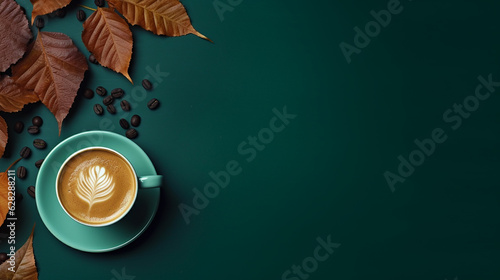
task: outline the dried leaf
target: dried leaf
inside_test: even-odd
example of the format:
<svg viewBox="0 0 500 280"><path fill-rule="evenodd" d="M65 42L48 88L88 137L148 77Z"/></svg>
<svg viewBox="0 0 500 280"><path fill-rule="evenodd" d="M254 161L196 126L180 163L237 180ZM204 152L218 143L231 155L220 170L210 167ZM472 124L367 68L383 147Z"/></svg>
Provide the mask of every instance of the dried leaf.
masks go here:
<svg viewBox="0 0 500 280"><path fill-rule="evenodd" d="M194 29L191 23L191 21L183 5L177 0L108 0L109 6L117 10L133 25L138 25L147 30L151 31L157 35L178 36L189 34L193 34L207 40L212 41Z"/></svg>
<svg viewBox="0 0 500 280"><path fill-rule="evenodd" d="M10 207L8 196L9 198L8 181L8 176L7 172L12 166L18 162L21 158L20 158L10 165L5 172L0 173L0 226L3 225ZM0 279L5 279L3 278L0 277Z"/></svg>
<svg viewBox="0 0 500 280"><path fill-rule="evenodd" d="M15 254L15 264L12 272L9 268L11 268L11 264L9 260L5 261L0 267L0 279L5 280L38 280L38 274L35 261L33 247L33 242L34 226L30 236L26 242Z"/></svg>
<svg viewBox="0 0 500 280"><path fill-rule="evenodd" d="M17 85L10 76L5 76L0 79L0 111L9 112L18 112L27 104L39 101L38 96L32 91L25 90Z"/></svg>
<svg viewBox="0 0 500 280"><path fill-rule="evenodd" d="M0 118L0 157L2 157L5 151L6 146L8 141L8 129L6 121L1 117Z"/></svg>
<svg viewBox="0 0 500 280"><path fill-rule="evenodd" d="M133 41L132 37L132 33L127 22L110 8L99 8L83 24L84 30L82 34L82 39L87 48L96 58L100 64L122 74L131 82L133 82L128 73L128 70L132 54Z"/></svg>
<svg viewBox="0 0 500 280"><path fill-rule="evenodd" d="M33 90L43 103L54 115L58 123L60 135L63 120L67 115L73 103L80 85L83 80L85 72L88 68L85 56L78 50L71 39L66 35L61 33L45 32L39 32L38 37L28 55L12 68L13 78L17 84L21 85L28 90Z"/></svg>
<svg viewBox="0 0 500 280"><path fill-rule="evenodd" d="M29 41L33 36L29 27L28 21L21 8L14 0L2 0L0 3L0 30L2 31L2 35L0 38L0 72L4 72L13 64L23 57L27 49Z"/></svg>
<svg viewBox="0 0 500 280"><path fill-rule="evenodd" d="M33 9L32 14L31 23L32 25L34 21L36 17L36 16L49 14L55 11L68 5L71 1L72 0L30 0L33 5Z"/></svg>

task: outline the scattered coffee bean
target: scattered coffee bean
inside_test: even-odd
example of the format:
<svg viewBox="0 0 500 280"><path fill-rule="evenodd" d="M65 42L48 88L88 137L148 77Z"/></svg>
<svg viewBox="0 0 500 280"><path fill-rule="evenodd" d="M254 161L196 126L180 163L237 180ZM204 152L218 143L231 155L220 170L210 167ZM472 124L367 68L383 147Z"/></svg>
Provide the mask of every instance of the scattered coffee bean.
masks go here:
<svg viewBox="0 0 500 280"><path fill-rule="evenodd" d="M35 116L32 120L32 124L36 126L41 127L43 124L43 119L39 116Z"/></svg>
<svg viewBox="0 0 500 280"><path fill-rule="evenodd" d="M41 159L35 162L35 166L38 168L40 168L43 163L44 159Z"/></svg>
<svg viewBox="0 0 500 280"><path fill-rule="evenodd" d="M64 18L66 14L66 9L62 8L60 9L59 9L55 11L55 15L60 18Z"/></svg>
<svg viewBox="0 0 500 280"><path fill-rule="evenodd" d="M116 114L116 109L113 104L109 104L111 105L107 105L106 110L107 108L107 111L111 114Z"/></svg>
<svg viewBox="0 0 500 280"><path fill-rule="evenodd" d="M98 64L98 60L96 58L93 54L90 54L89 57L89 61L94 64Z"/></svg>
<svg viewBox="0 0 500 280"><path fill-rule="evenodd" d="M40 131L39 127L37 126L33 126L35 125L28 127L28 133L34 135L34 134L38 134Z"/></svg>
<svg viewBox="0 0 500 280"><path fill-rule="evenodd" d="M33 140L33 146L38 149L45 149L47 146L46 142L42 139L37 139Z"/></svg>
<svg viewBox="0 0 500 280"><path fill-rule="evenodd" d="M102 106L99 104L95 104L93 108L95 113L98 115L102 115L104 111Z"/></svg>
<svg viewBox="0 0 500 280"><path fill-rule="evenodd" d="M27 157L28 159L31 154L31 149L28 147L26 146L22 148L20 152L20 156L25 159L26 159Z"/></svg>
<svg viewBox="0 0 500 280"><path fill-rule="evenodd" d="M23 196L22 193L18 192L16 192L16 199L15 197L16 201L18 201L19 202L23 200Z"/></svg>
<svg viewBox="0 0 500 280"><path fill-rule="evenodd" d="M108 96L103 99L103 104L107 106L108 105L112 104L114 101L114 97L111 95Z"/></svg>
<svg viewBox="0 0 500 280"><path fill-rule="evenodd" d="M130 125L129 125L128 121L122 118L122 119L119 120L120 126L124 129L129 129Z"/></svg>
<svg viewBox="0 0 500 280"><path fill-rule="evenodd" d="M94 93L91 89L87 88L86 90L85 88L84 94L83 92L84 97L88 99L92 99L94 97Z"/></svg>
<svg viewBox="0 0 500 280"><path fill-rule="evenodd" d="M148 108L152 110L156 109L159 105L159 100L158 100L155 98L151 99L147 104Z"/></svg>
<svg viewBox="0 0 500 280"><path fill-rule="evenodd" d="M131 125L135 127L139 126L141 122L141 117L138 115L133 115L131 119Z"/></svg>
<svg viewBox="0 0 500 280"><path fill-rule="evenodd" d="M133 139L137 137L138 135L138 131L133 128L126 130L126 137L130 139Z"/></svg>
<svg viewBox="0 0 500 280"><path fill-rule="evenodd" d="M115 98L121 98L125 93L123 89L119 88L116 88L111 91L111 95Z"/></svg>
<svg viewBox="0 0 500 280"><path fill-rule="evenodd" d="M77 12L77 19L82 22L85 21L86 17L86 15L84 11L80 9Z"/></svg>
<svg viewBox="0 0 500 280"><path fill-rule="evenodd" d="M105 3L105 1L103 0L94 0L95 5L99 7L104 7Z"/></svg>
<svg viewBox="0 0 500 280"><path fill-rule="evenodd" d="M23 131L24 127L24 123L20 121L18 121L17 123L16 121L14 128L15 132L20 133Z"/></svg>
<svg viewBox="0 0 500 280"><path fill-rule="evenodd" d="M143 89L150 90L152 89L152 84L148 79L144 79L142 82L142 86L145 88Z"/></svg>
<svg viewBox="0 0 500 280"><path fill-rule="evenodd" d="M21 179L27 178L26 177L27 173L27 169L23 166L19 166L21 167L18 167L16 172L18 177Z"/></svg>
<svg viewBox="0 0 500 280"><path fill-rule="evenodd" d="M0 264L4 262L8 259L8 255L5 253L0 253Z"/></svg>
<svg viewBox="0 0 500 280"><path fill-rule="evenodd" d="M105 96L107 94L107 90L103 87L102 86L98 86L96 89L96 93L101 96Z"/></svg>
<svg viewBox="0 0 500 280"><path fill-rule="evenodd" d="M35 26L39 29L42 29L44 27L45 23L43 18L41 17L37 17L35 22Z"/></svg>
<svg viewBox="0 0 500 280"><path fill-rule="evenodd" d="M35 187L33 186L29 186L27 190L27 193L33 198L35 198Z"/></svg>
<svg viewBox="0 0 500 280"><path fill-rule="evenodd" d="M126 100L122 100L120 103L120 105L123 111L130 111L130 103Z"/></svg>

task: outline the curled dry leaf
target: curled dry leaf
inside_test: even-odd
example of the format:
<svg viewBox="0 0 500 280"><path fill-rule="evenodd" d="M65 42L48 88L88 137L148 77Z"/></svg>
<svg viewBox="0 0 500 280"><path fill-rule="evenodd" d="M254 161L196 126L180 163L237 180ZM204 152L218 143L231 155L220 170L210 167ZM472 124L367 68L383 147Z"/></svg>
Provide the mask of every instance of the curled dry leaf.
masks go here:
<svg viewBox="0 0 500 280"><path fill-rule="evenodd" d="M78 50L71 39L66 35L61 33L45 32L39 32L38 36L28 55L12 68L13 78L15 82L28 90L33 90L42 102L54 115L58 123L60 135L63 120L67 115L73 103L80 85L83 80L85 72L88 68L85 56Z"/></svg>
<svg viewBox="0 0 500 280"><path fill-rule="evenodd" d="M6 121L1 117L0 118L0 157L2 157L5 151L6 146L8 141L8 129Z"/></svg>
<svg viewBox="0 0 500 280"><path fill-rule="evenodd" d="M5 172L0 173L0 226L3 225L10 207L9 202L8 178L7 172L12 166L18 162L21 158L20 158L10 165ZM0 279L4 279L5 278L0 278ZM1 277L1 272L0 275Z"/></svg>
<svg viewBox="0 0 500 280"><path fill-rule="evenodd" d="M100 64L122 74L131 82L133 82L128 73L128 70L132 54L133 41L131 32L129 26L125 20L109 8L99 8L83 24L84 30L82 34L82 40L87 48L96 58Z"/></svg>
<svg viewBox="0 0 500 280"><path fill-rule="evenodd" d="M25 90L17 85L10 76L5 76L0 78L0 111L9 112L17 112L21 110L26 104L33 103L39 101L38 96L32 91Z"/></svg>
<svg viewBox="0 0 500 280"><path fill-rule="evenodd" d="M33 5L33 8L31 22L32 25L34 21L37 16L41 15L45 15L53 12L68 5L71 1L72 0L30 0Z"/></svg>
<svg viewBox="0 0 500 280"><path fill-rule="evenodd" d="M212 41L202 34L195 30L191 23L191 21L183 5L177 0L108 0L109 6L119 11L127 20L131 25L137 25L158 35L176 36L180 36L188 34L193 34L207 40Z"/></svg>
<svg viewBox="0 0 500 280"><path fill-rule="evenodd" d="M2 0L0 3L0 30L2 31L2 35L0 38L0 72L4 72L13 64L23 57L27 49L29 41L33 36L29 27L28 21L21 8L14 0Z"/></svg>
<svg viewBox="0 0 500 280"><path fill-rule="evenodd" d="M33 247L33 242L34 226L30 236L26 242L15 254L15 264L12 268L9 260L5 261L0 267L0 279L5 280L38 280L38 274L35 261Z"/></svg>

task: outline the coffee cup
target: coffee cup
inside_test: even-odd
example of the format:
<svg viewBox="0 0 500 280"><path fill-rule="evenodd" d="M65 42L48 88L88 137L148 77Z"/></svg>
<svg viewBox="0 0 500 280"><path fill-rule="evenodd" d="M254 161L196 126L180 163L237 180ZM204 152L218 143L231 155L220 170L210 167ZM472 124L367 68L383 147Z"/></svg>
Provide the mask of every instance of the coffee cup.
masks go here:
<svg viewBox="0 0 500 280"><path fill-rule="evenodd" d="M142 176L138 177L132 165L125 156L112 149L104 147L90 147L79 150L68 157L59 169L56 180L56 195L59 203L68 216L77 222L87 226L96 227L108 226L117 222L127 215L134 204L140 188L151 188L161 186L162 175Z"/></svg>

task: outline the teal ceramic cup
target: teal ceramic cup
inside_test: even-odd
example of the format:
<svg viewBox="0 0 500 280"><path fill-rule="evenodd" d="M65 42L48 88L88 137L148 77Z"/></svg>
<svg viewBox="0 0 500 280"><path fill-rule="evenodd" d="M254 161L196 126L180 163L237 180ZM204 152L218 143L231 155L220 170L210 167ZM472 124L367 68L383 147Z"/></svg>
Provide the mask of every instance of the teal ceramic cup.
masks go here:
<svg viewBox="0 0 500 280"><path fill-rule="evenodd" d="M127 158L117 151L106 147L94 146L81 149L67 157L57 172L55 188L55 192L57 196L57 199L61 207L68 216L75 221L86 226L93 227L102 227L109 226L119 221L127 215L134 205L140 189L147 188L153 188L160 187L162 182L162 175L138 176L133 166ZM78 219L71 215L60 197L60 190L65 187L60 185L63 184L60 179L63 170L67 169L67 163L76 158L83 153L89 151L100 151L98 150L108 152L121 159L124 161L131 171L133 180L132 184L134 192L133 196L128 199L126 210L120 210L121 213L110 221L101 223L89 223ZM102 173L102 185L103 189L100 191L110 193L114 190L105 190L106 178L107 174ZM109 175L111 180L113 175L111 171ZM101 171L98 166L97 172ZM89 192L93 190L85 190ZM109 185L115 185L110 183ZM100 203L106 203L105 201Z"/></svg>

